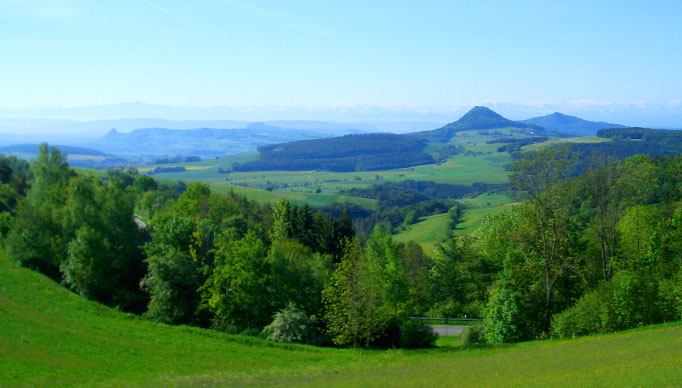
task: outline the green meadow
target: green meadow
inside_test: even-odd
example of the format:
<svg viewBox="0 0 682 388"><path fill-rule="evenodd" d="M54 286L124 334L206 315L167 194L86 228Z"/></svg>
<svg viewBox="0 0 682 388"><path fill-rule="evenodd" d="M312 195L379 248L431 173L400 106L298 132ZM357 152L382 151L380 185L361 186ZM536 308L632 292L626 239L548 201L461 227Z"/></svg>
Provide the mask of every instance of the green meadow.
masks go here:
<svg viewBox="0 0 682 388"><path fill-rule="evenodd" d="M540 341L504 346L462 347L456 338L440 338L436 348L421 350L383 350L319 348L309 346L280 344L250 337L230 335L205 329L159 324L85 300L38 273L17 267L2 256L0 260L0 386L265 386L494 386L680 386L682 382L682 325L678 323L653 326L620 333L569 340Z"/></svg>
<svg viewBox="0 0 682 388"><path fill-rule="evenodd" d="M451 231L449 214L439 214L421 218L414 224L410 225L404 230L395 235L396 241L403 242L413 241L419 243L427 254L431 254L437 245L450 235L459 236L472 233L479 227L483 218L489 215L503 211L508 206L511 199L505 195L497 194L486 194L473 198L467 198L459 201L471 207L466 209L454 230Z"/></svg>

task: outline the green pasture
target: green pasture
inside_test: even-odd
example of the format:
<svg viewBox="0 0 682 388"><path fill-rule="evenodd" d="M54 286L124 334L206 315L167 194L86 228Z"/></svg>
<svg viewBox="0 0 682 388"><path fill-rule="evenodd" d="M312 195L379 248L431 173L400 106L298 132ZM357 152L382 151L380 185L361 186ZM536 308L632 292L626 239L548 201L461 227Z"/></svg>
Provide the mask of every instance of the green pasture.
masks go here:
<svg viewBox="0 0 682 388"><path fill-rule="evenodd" d="M450 217L445 213L420 218L418 222L407 227L407 229L399 233L394 236L395 240L399 242L405 242L413 241L421 245L424 250L427 254L431 254L434 250L438 243L442 242L450 233Z"/></svg>
<svg viewBox="0 0 682 388"><path fill-rule="evenodd" d="M220 193L228 193L231 191L244 195L249 199L262 203L276 203L281 197L287 197L292 204L300 206L305 203L312 206L321 207L335 202L342 203L351 203L368 209L372 209L376 207L377 201L373 199L363 198L337 194L315 193L300 193L281 190L276 190L270 191L241 186L236 186L220 183L209 183L209 186L213 192Z"/></svg>
<svg viewBox="0 0 682 388"><path fill-rule="evenodd" d="M472 233L479 227L483 218L489 215L503 211L510 205L501 205L493 207L487 207L470 209L466 209L460 222L454 231L454 236L464 235Z"/></svg>
<svg viewBox="0 0 682 388"><path fill-rule="evenodd" d="M545 146L553 144L568 143L600 143L612 141L612 138L605 138L594 136L585 136L583 137L576 137L560 139L551 139L547 141L533 144L523 147L522 150L526 151L530 150L534 150Z"/></svg>
<svg viewBox="0 0 682 388"><path fill-rule="evenodd" d="M420 244L427 254L431 254L437 245L447 237L451 235L450 222L450 217L446 214L439 214L421 218L414 224L410 225L404 230L395 235L396 241L403 242L413 241ZM452 235L457 236L473 233L480 225L481 221L485 216L499 212L505 209L513 199L503 194L483 194L473 198L468 198L457 200L469 207L464 212L460 221L454 230L452 230Z"/></svg>
<svg viewBox="0 0 682 388"><path fill-rule="evenodd" d="M279 344L250 337L229 335L211 330L154 323L86 300L39 274L18 267L0 257L0 386L350 386L543 386L682 386L682 325L678 323L652 326L626 332L567 340L539 341L498 347L484 346L463 348L455 337L439 339L437 348L421 350L376 350L320 348L308 346Z"/></svg>

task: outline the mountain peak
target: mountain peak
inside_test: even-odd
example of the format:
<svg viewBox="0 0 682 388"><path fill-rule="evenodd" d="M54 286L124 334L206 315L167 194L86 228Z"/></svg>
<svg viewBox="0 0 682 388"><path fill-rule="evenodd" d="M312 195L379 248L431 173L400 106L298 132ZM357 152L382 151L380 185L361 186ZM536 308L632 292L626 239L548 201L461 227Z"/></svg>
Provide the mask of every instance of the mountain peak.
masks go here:
<svg viewBox="0 0 682 388"><path fill-rule="evenodd" d="M481 106L475 106L458 120L448 124L441 128L430 131L421 132L419 136L430 138L442 142L446 142L450 140L455 132L474 130L481 130L511 128L522 128L533 134L544 131L544 128L533 124L528 124L510 120L500 115L487 107Z"/></svg>
<svg viewBox="0 0 682 388"><path fill-rule="evenodd" d="M463 124L483 125L499 123L507 124L512 121L503 117L489 108L482 106L475 106L458 120L454 123Z"/></svg>

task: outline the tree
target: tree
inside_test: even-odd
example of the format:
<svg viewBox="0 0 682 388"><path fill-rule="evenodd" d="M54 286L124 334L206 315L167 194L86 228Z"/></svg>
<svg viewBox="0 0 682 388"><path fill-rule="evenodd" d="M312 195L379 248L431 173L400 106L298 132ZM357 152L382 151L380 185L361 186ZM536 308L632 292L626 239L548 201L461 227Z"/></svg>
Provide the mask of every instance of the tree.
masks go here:
<svg viewBox="0 0 682 388"><path fill-rule="evenodd" d="M272 221L272 225L270 229L270 238L274 241L280 239L291 237L292 225L292 211L289 200L285 197L281 197L278 201L273 210Z"/></svg>
<svg viewBox="0 0 682 388"><path fill-rule="evenodd" d="M322 308L321 295L323 287L329 276L331 264L331 256L312 252L309 248L294 240L286 239L281 239L273 242L267 256L267 261L272 271L272 282L269 286L273 291L273 303L278 308L282 308L289 303L294 303L310 315L318 315Z"/></svg>
<svg viewBox="0 0 682 388"><path fill-rule="evenodd" d="M152 319L172 324L197 322L196 314L200 300L198 290L202 284L198 272L200 267L192 259L190 252L193 233L196 229L196 222L190 218L164 214L154 219L150 226L153 230L152 240L144 246L147 257L145 261L148 267L147 273L141 282L141 288L151 297L145 315Z"/></svg>
<svg viewBox="0 0 682 388"><path fill-rule="evenodd" d="M608 282L613 274L612 262L617 250L617 242L616 225L620 215L621 203L623 192L621 164L597 159L593 161L593 167L585 173L585 188L591 200L597 211L599 246L601 254L603 279Z"/></svg>
<svg viewBox="0 0 682 388"><path fill-rule="evenodd" d="M643 244L640 235L640 229L639 208L648 202L649 197L655 189L657 182L653 179L657 172L657 168L650 158L645 155L640 154L626 159L623 164L624 172L624 176L621 178L622 182L627 188L630 195L631 203L636 204L635 211L635 260L639 261L640 257L643 252Z"/></svg>
<svg viewBox="0 0 682 388"><path fill-rule="evenodd" d="M433 256L433 263L430 273L431 291L434 303L431 313L441 316L457 316L466 315L479 318L482 314L483 306L487 297L488 287L492 282L492 277L497 271L488 258L484 257L473 248L473 240L469 238L456 238L452 237L441 244L436 249Z"/></svg>
<svg viewBox="0 0 682 388"><path fill-rule="evenodd" d="M387 321L382 317L378 316L378 294L373 284L369 281L366 270L366 263L363 259L362 250L357 241L346 240L344 247L345 252L322 293L322 297L324 305L324 319L328 333L335 344L342 346L354 346L367 345L380 334Z"/></svg>
<svg viewBox="0 0 682 388"><path fill-rule="evenodd" d="M622 253L618 259L614 264L619 269L634 269L646 267L651 263L647 262L653 257L648 257L644 254L648 245L650 238L654 234L655 227L661 218L657 211L648 206L635 205L626 210L622 217L616 225L616 230L621 238L620 245L622 249Z"/></svg>
<svg viewBox="0 0 682 388"><path fill-rule="evenodd" d="M412 310L412 297L407 279L400 255L400 248L393 240L392 236L381 228L377 227L367 243L366 252L367 267L369 279L377 288L380 293L379 298L381 308L385 311L383 315L391 317L395 320L404 320Z"/></svg>
<svg viewBox="0 0 682 388"><path fill-rule="evenodd" d="M12 230L8 233L7 244L8 253L21 265L41 272L56 280L60 279L61 275L59 267L66 257L68 244L71 236L65 235L62 229L61 215L67 195L69 180L76 175L68 166L65 155L55 148L51 148L46 144L40 144L37 158L30 168L34 178L26 199L19 205Z"/></svg>
<svg viewBox="0 0 682 388"><path fill-rule="evenodd" d="M573 174L576 159L569 147L548 147L540 151L525 154L513 165L510 180L514 186L528 201L528 206L521 208L523 216L528 222L519 231L520 242L526 250L529 259L537 262L542 267L545 289L545 323L544 327L547 333L550 327L555 283L569 270L575 270L578 259L575 255L573 248L577 245L574 231L575 225L572 219L572 209L571 194L565 180Z"/></svg>
<svg viewBox="0 0 682 388"><path fill-rule="evenodd" d="M262 328L271 322L273 313L284 307L273 288L275 282L272 267L267 258L267 250L264 242L251 230L241 239L237 238L233 230L228 230L219 237L216 243L215 269L204 287L208 292L207 306L214 316L214 325L223 326L233 325L239 328Z"/></svg>
<svg viewBox="0 0 682 388"><path fill-rule="evenodd" d="M168 248L150 256L145 260L148 266L148 273L141 282L141 287L151 296L145 316L151 319L169 324L196 323L196 312L199 301L197 290L200 285L197 273L197 267L188 254L173 247Z"/></svg>

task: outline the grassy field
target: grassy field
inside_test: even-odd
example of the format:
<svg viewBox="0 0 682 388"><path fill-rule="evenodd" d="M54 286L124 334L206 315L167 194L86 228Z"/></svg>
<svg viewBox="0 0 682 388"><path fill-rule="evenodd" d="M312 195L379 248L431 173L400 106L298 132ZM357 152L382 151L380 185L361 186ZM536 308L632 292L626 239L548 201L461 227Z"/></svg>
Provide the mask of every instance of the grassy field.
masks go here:
<svg viewBox="0 0 682 388"><path fill-rule="evenodd" d="M577 137L561 139L555 139L529 145L522 148L524 150L530 150L540 148L549 145L553 144L566 143L597 143L608 142L612 140L609 138L605 138L594 136L586 136L582 137Z"/></svg>
<svg viewBox="0 0 682 388"><path fill-rule="evenodd" d="M394 236L396 241L403 242L413 241L419 243L427 254L431 254L434 250L437 244L447 237L450 231L450 219L447 213L434 215L420 218L419 222L409 226L406 230L399 233Z"/></svg>
<svg viewBox="0 0 682 388"><path fill-rule="evenodd" d="M220 193L226 193L232 190L237 193L244 194L248 199L263 203L275 203L282 197L286 197L290 200L292 204L299 206L306 203L312 206L323 206L334 202L355 204L370 209L376 208L377 201L373 199L363 198L336 194L312 193L298 193L281 190L269 191L240 186L233 186L221 184L209 184L211 190Z"/></svg>
<svg viewBox="0 0 682 388"><path fill-rule="evenodd" d="M0 386L53 386L57 385L120 386L218 385L329 386L549 386L680 386L682 382L682 327L679 323L655 326L617 334L570 340L534 342L498 347L462 348L454 338L439 338L439 348L423 350L368 350L319 348L295 345L283 345L248 337L227 335L209 330L158 324L87 301L37 273L12 266L6 259L0 259Z"/></svg>
<svg viewBox="0 0 682 388"><path fill-rule="evenodd" d="M470 209L465 210L461 222L457 226L454 232L455 235L460 235L469 234L475 231L480 225L482 219L486 216L503 211L508 205L501 205L493 207L489 207Z"/></svg>
<svg viewBox="0 0 682 388"><path fill-rule="evenodd" d="M403 231L395 235L396 241L403 242L414 241L420 244L427 254L431 254L437 245L445 238L450 235L450 219L447 214L432 215L434 216L423 217L416 223L409 226ZM511 198L502 194L483 194L476 197L462 199L458 201L470 207L464 211L460 222L452 232L453 235L458 236L474 232L480 225L481 221L485 216L502 211L510 204Z"/></svg>

